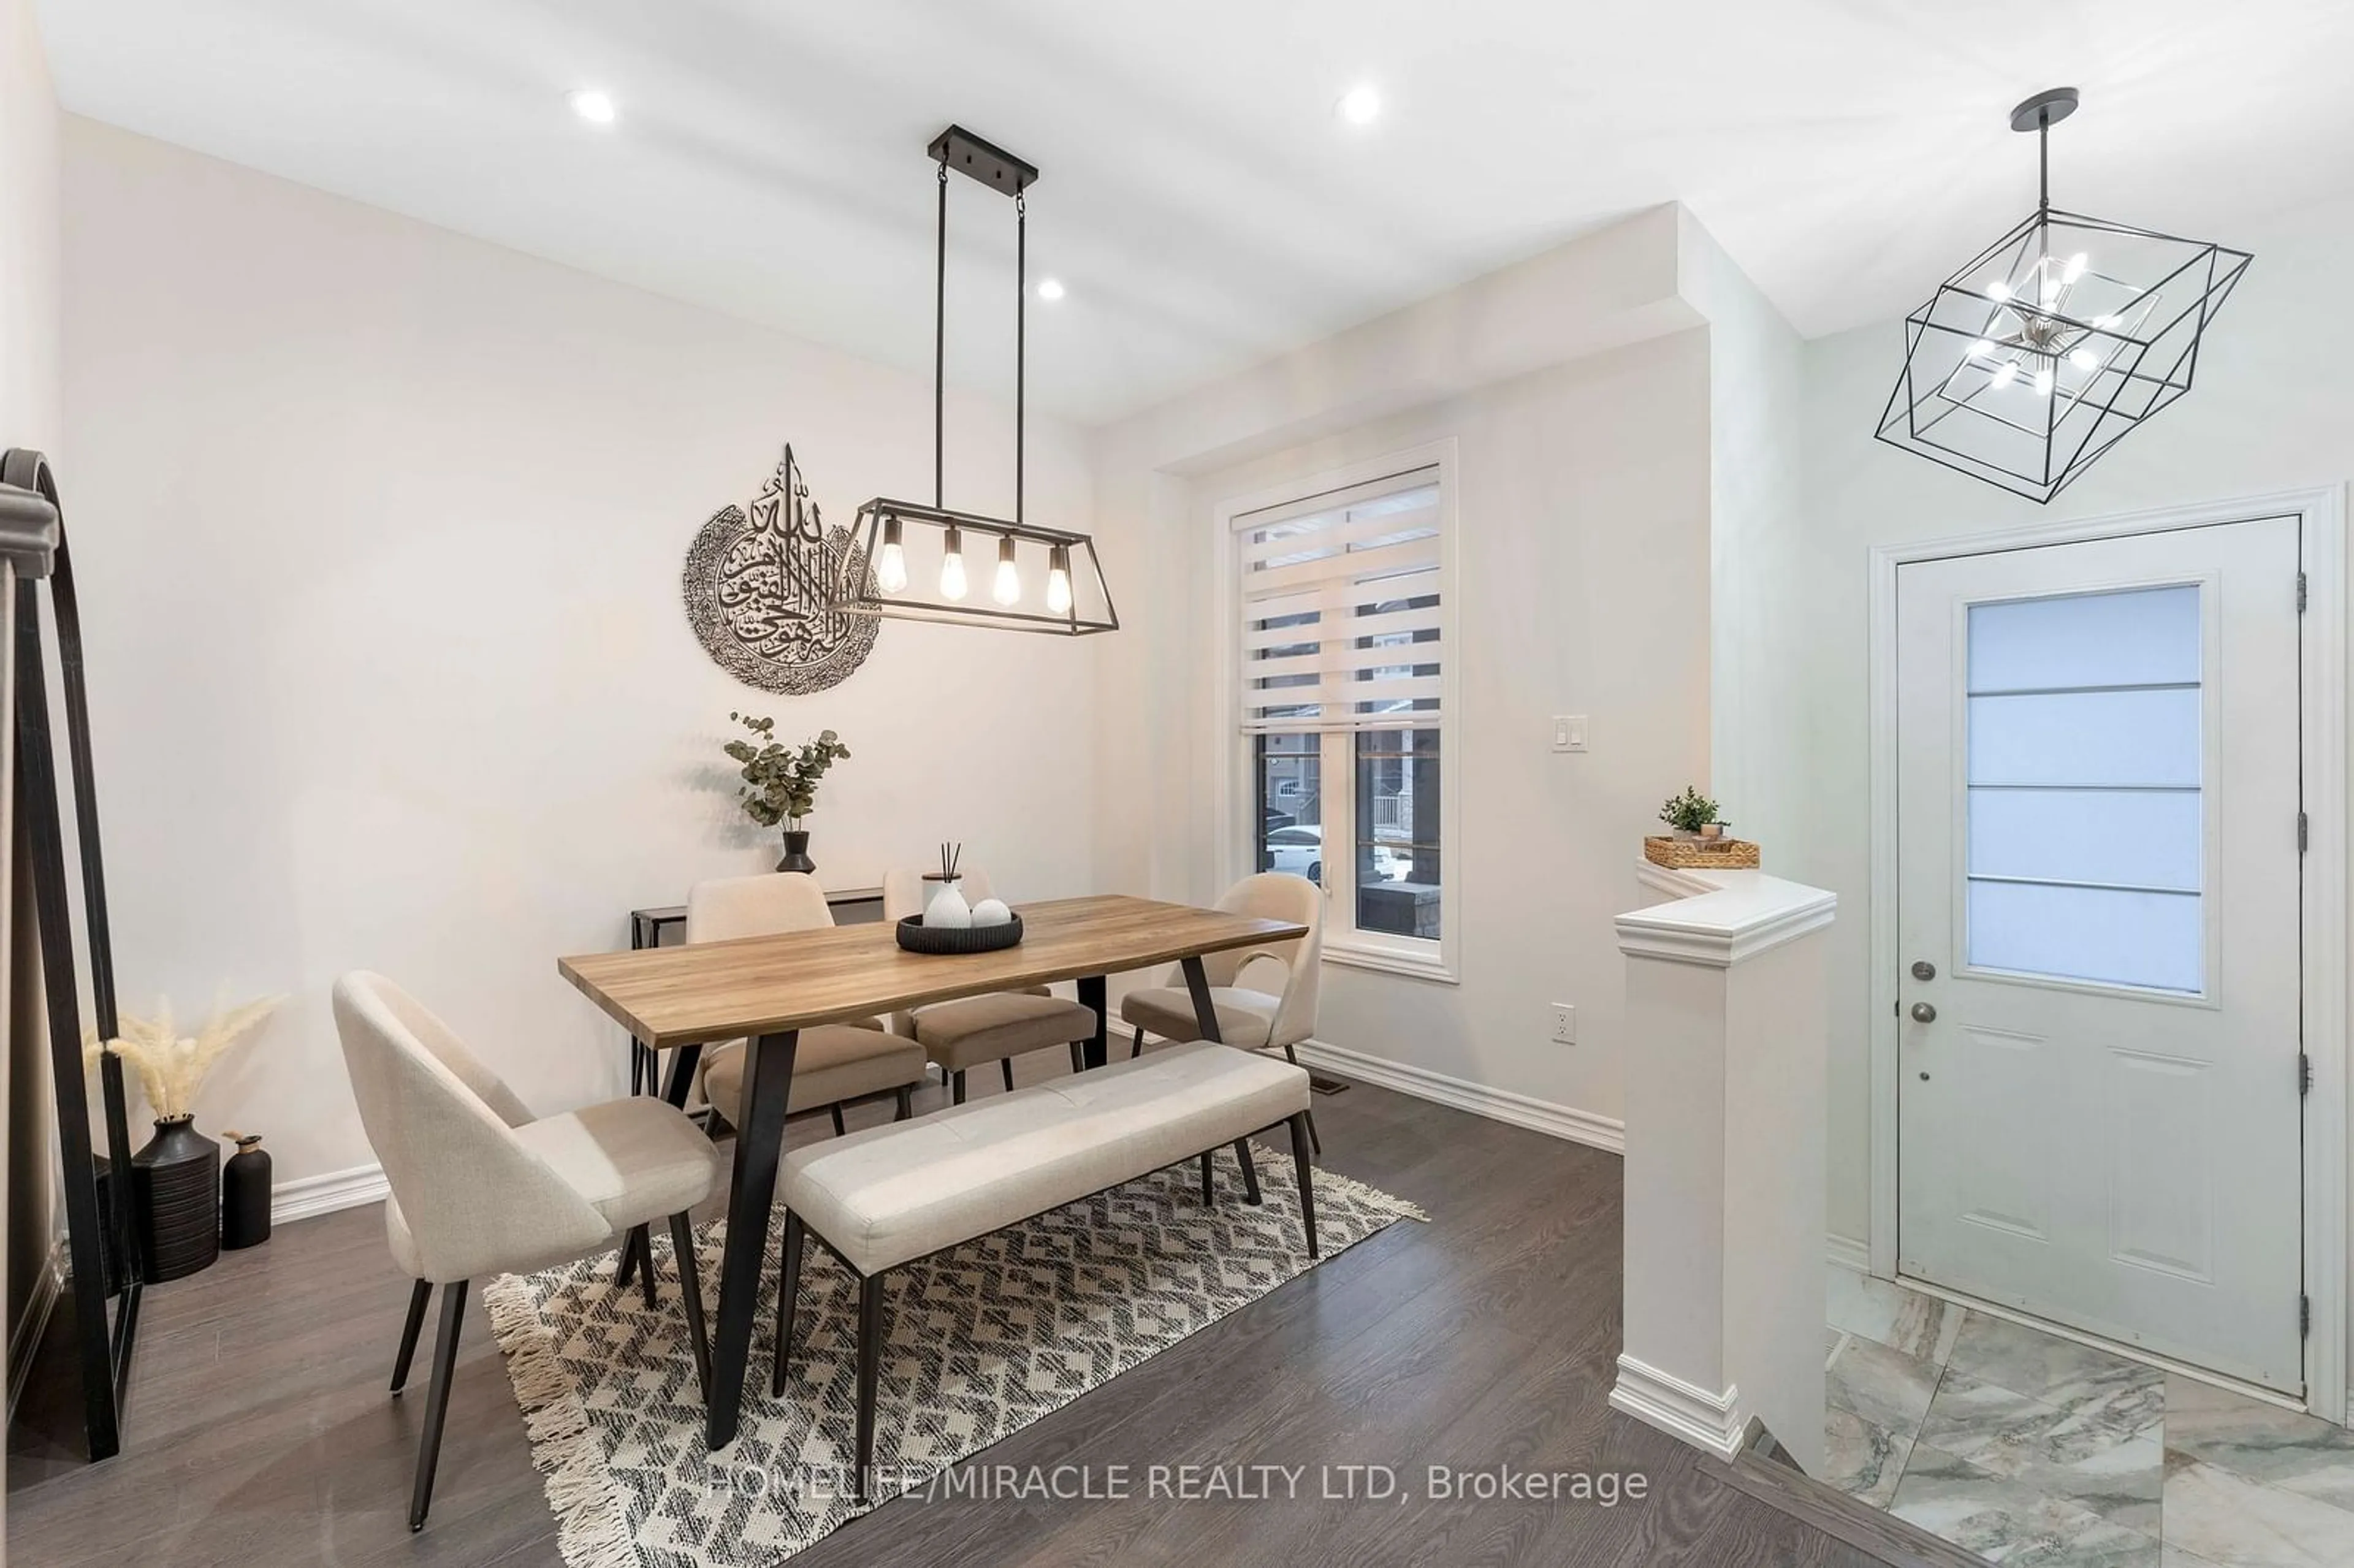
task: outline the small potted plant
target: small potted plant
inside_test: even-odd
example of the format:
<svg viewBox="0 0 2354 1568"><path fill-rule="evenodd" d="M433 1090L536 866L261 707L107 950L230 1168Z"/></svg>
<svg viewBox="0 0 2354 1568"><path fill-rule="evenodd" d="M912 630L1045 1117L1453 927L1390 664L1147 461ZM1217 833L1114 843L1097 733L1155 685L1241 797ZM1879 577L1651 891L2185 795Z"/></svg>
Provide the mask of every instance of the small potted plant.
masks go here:
<svg viewBox="0 0 2354 1568"><path fill-rule="evenodd" d="M743 786L737 798L748 816L764 827L782 826L783 853L775 868L780 872L813 873L816 867L807 853L809 836L801 822L814 809L819 783L834 761L850 758L851 753L831 728L795 747L779 743L774 737L774 719L731 713L731 719L743 725L758 741L731 740L723 747L726 755L739 765Z"/></svg>
<svg viewBox="0 0 2354 1568"><path fill-rule="evenodd" d="M1696 787L1689 786L1681 795L1670 798L1662 806L1659 819L1670 827L1679 839L1717 840L1722 837L1726 824L1720 819L1718 802L1699 793Z"/></svg>

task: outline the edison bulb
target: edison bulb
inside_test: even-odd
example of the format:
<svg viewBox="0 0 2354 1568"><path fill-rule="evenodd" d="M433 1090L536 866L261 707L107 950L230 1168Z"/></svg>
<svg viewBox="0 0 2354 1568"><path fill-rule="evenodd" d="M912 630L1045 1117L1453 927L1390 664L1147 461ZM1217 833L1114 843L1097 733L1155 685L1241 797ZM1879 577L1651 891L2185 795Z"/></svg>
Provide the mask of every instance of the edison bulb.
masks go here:
<svg viewBox="0 0 2354 1568"><path fill-rule="evenodd" d="M1072 603L1072 594L1066 554L1058 548L1052 556L1045 591L1045 605L1050 613L1062 616L1069 612Z"/></svg>
<svg viewBox="0 0 2354 1568"><path fill-rule="evenodd" d="M967 576L961 548L960 531L952 527L947 531L945 553L942 561L939 578L939 591L944 598L953 601L961 601L968 590Z"/></svg>
<svg viewBox="0 0 2354 1568"><path fill-rule="evenodd" d="M2081 370L2092 371L2098 364L2098 356L2088 348L2079 347L2071 351L2068 356L2071 364Z"/></svg>
<svg viewBox="0 0 2354 1568"><path fill-rule="evenodd" d="M2006 302L2010 298L2012 291L2007 282L1999 280L1988 284L1985 291L1988 297L1995 302Z"/></svg>
<svg viewBox="0 0 2354 1568"><path fill-rule="evenodd" d="M908 580L905 554L901 544L896 537L886 537L877 555L875 572L878 586L885 594L897 594L905 589Z"/></svg>
<svg viewBox="0 0 2354 1568"><path fill-rule="evenodd" d="M2062 282L2073 285L2084 275L2089 264L2088 254L2079 251L2069 258L2063 269Z"/></svg>
<svg viewBox="0 0 2354 1568"><path fill-rule="evenodd" d="M1981 338L1973 343L1968 351L1970 357L1982 358L1989 356L1994 353L1996 345L1990 339Z"/></svg>
<svg viewBox="0 0 2354 1568"><path fill-rule="evenodd" d="M2009 387L2018 376L2020 366L2016 361L2008 361L1998 369L1991 381L1991 386L1998 389Z"/></svg>
<svg viewBox="0 0 2354 1568"><path fill-rule="evenodd" d="M1021 597L1021 585L1014 559L1014 542L1011 537L1001 538L999 556L991 595L998 605L1009 607L1018 602Z"/></svg>
<svg viewBox="0 0 2354 1568"><path fill-rule="evenodd" d="M2039 396L2050 397L2054 389L2054 371L2047 365L2037 372L2034 383L2035 390Z"/></svg>

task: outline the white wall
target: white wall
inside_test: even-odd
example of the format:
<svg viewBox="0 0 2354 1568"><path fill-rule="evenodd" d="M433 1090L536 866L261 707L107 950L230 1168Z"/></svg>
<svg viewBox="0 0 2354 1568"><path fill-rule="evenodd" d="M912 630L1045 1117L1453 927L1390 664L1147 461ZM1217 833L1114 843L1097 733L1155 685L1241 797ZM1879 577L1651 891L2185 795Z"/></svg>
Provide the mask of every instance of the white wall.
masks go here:
<svg viewBox="0 0 2354 1568"><path fill-rule="evenodd" d="M1459 985L1327 964L1317 1037L1336 1046L1553 1107L1586 1137L1613 1139L1619 1118L1624 975L1610 917L1638 901L1631 865L1659 799L1708 774L1709 341L1677 287L1679 215L1666 208L1212 387L1099 435L1097 480L1104 527L1135 635L1107 657L1108 719L1120 727L1103 765L1108 786L1155 802L1153 842L1107 842L1102 859L1137 890L1206 899L1244 865L1246 845L1219 842L1216 806L1236 715L1217 675L1217 508L1221 502L1450 437L1458 444L1457 633L1462 699L1454 727L1461 837L1446 858L1458 894ZM1594 749L1584 757L1552 754L1550 716L1589 715ZM1550 1042L1552 1003L1578 1007L1579 1044Z"/></svg>
<svg viewBox="0 0 2354 1568"><path fill-rule="evenodd" d="M53 450L60 442L58 359L58 110L31 0L0 0L0 445Z"/></svg>
<svg viewBox="0 0 2354 1568"><path fill-rule="evenodd" d="M1803 438L1803 344L1797 333L1689 213L1685 213L1681 288L1708 319L1711 588L1711 788L1737 836L1760 843L1766 868L1787 876L1805 859L1803 784L1808 743L1803 723L1806 697L1795 652L1800 628L1790 609L1806 561L1801 471Z"/></svg>
<svg viewBox="0 0 2354 1568"><path fill-rule="evenodd" d="M2342 482L2354 473L2354 313L2346 308L2347 256L2354 252L2354 196L2211 238L2253 250L2257 260L2201 347L2195 390L2120 445L2046 509L1875 442L1871 436L1902 360L1902 323L1891 322L1807 345L1805 483L1808 562L1790 606L1808 711L1783 720L1806 725L1811 760L1798 778L1809 812L1803 861L1787 873L1837 891L1843 915L1834 932L1829 1227L1834 1235L1863 1238L1869 1214L1868 948L1876 911L1869 904L1868 548L1873 545L1969 535L2052 518L2088 516ZM1767 646L1759 658L1786 656Z"/></svg>
<svg viewBox="0 0 2354 1568"><path fill-rule="evenodd" d="M557 977L557 956L622 946L629 907L677 901L695 878L767 868L774 840L738 824L717 752L731 707L774 715L790 737L836 727L855 754L828 779L811 825L822 880L854 886L953 836L1018 896L1062 895L1092 886L1094 659L1084 644L1044 637L886 622L868 664L828 694L789 700L740 686L703 654L680 608L685 548L711 511L753 493L790 439L827 516L843 524L868 495L924 493L930 473L928 382L84 120L65 132L66 407L75 435L71 477L119 975L127 1006L289 991L282 1016L203 1092L197 1123L267 1133L281 1182L369 1163L326 1005L334 975L365 965L398 977L440 1011L537 1106L558 1107L627 1086L620 1036ZM960 397L950 405L950 502L984 510L1011 504L1009 411ZM1072 431L1032 420L1029 511L1042 522L1088 516L1090 479Z"/></svg>
<svg viewBox="0 0 2354 1568"><path fill-rule="evenodd" d="M1193 481L1194 560L1214 548L1217 503L1451 437L1458 442L1456 621L1449 659L1459 662L1461 705L1448 740L1458 748L1459 842L1447 846L1444 868L1458 888L1459 983L1451 985L1327 963L1317 1037L1339 1046L1615 1122L1620 1120L1625 975L1611 917L1635 902L1635 849L1660 799L1707 772L1707 340L1696 329L1540 372ZM1204 800L1219 787L1220 729L1235 722L1225 692L1210 692L1205 725L1163 754L1167 766L1186 766ZM1221 630L1204 569L1184 611L1187 670L1211 670ZM1583 757L1551 752L1551 715L1588 715L1593 749ZM1579 1044L1552 1043L1549 1008L1557 1001L1578 1007ZM1233 874L1246 846L1203 843L1203 862Z"/></svg>

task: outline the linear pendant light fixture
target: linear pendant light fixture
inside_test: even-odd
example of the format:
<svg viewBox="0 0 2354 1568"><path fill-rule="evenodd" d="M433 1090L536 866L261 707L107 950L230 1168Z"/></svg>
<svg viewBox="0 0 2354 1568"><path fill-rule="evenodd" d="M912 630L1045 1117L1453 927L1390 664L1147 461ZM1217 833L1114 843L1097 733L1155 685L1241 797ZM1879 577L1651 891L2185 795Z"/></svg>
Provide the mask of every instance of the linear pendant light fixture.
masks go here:
<svg viewBox="0 0 2354 1568"><path fill-rule="evenodd" d="M2049 132L2078 108L2078 90L2063 87L2032 96L2011 111L2011 128L2039 136L2041 197L2037 211L1939 286L1934 299L1906 318L1907 360L1877 430L1878 439L2040 503L2047 503L2138 425L2190 390L2203 333L2253 258L2246 252L2053 209L2050 201Z"/></svg>
<svg viewBox="0 0 2354 1568"><path fill-rule="evenodd" d="M936 255L935 494L929 504L879 496L861 505L830 605L843 612L1076 635L1119 630L1119 622L1093 543L1088 535L1027 524L1023 513L1026 371L1026 188L1039 177L1037 168L952 124L927 150L938 165L938 197ZM1016 385L1013 517L1010 520L949 509L944 504L945 280L949 174L953 169L1014 200L1017 217Z"/></svg>

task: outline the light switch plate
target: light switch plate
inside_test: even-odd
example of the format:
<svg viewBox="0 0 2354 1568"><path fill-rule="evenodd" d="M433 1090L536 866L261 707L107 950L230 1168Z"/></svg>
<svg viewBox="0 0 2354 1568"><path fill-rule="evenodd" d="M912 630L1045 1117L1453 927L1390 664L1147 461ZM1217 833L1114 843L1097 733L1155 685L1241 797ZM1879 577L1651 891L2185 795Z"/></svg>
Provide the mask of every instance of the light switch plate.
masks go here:
<svg viewBox="0 0 2354 1568"><path fill-rule="evenodd" d="M1554 715L1553 723L1553 750L1558 753L1583 753L1588 751L1588 720L1586 715Z"/></svg>

